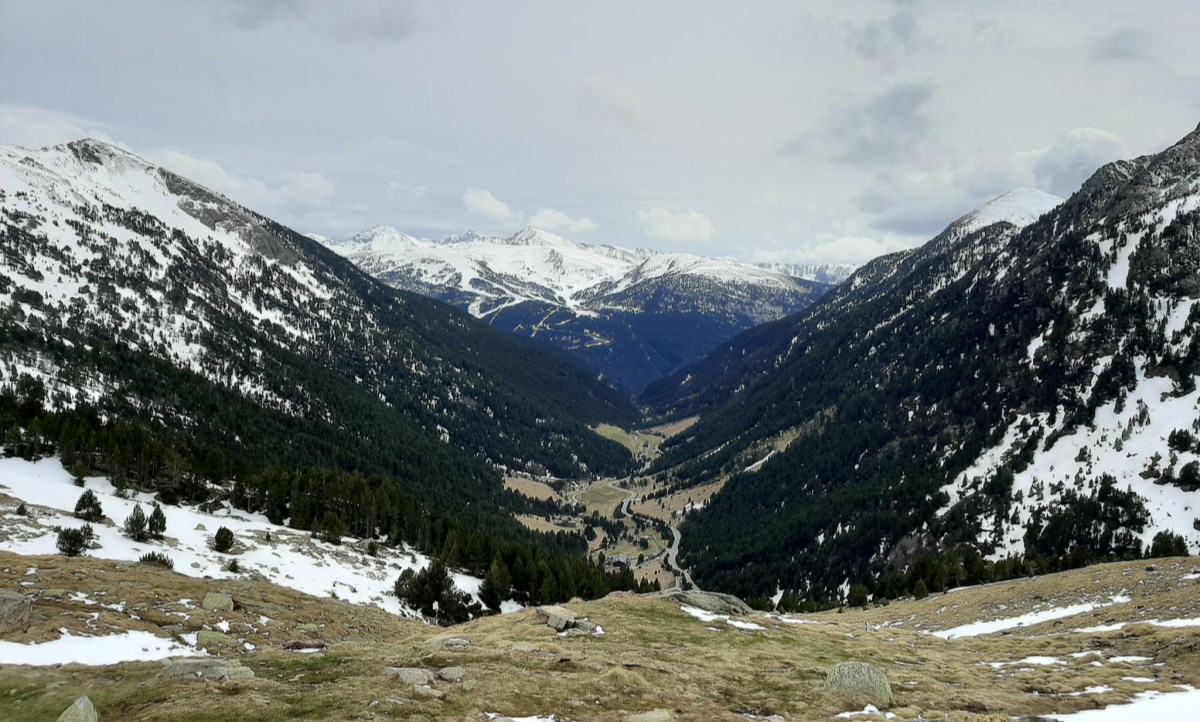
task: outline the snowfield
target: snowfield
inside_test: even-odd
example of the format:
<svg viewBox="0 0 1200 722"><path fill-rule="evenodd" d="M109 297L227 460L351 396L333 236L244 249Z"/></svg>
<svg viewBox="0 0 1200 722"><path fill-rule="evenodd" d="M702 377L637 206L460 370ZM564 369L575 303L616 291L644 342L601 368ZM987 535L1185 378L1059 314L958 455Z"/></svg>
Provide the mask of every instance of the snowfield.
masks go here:
<svg viewBox="0 0 1200 722"><path fill-rule="evenodd" d="M137 503L148 516L154 502L151 494L133 494L126 498L106 478L86 477L84 486L96 494L107 520L92 525L100 546L86 553L104 559L135 561L150 550L166 553L174 563L174 571L193 577L239 578L254 571L276 584L317 596L334 597L358 604L370 604L397 615L420 619L420 614L404 605L390 591L402 570L426 568L430 558L409 549L397 550L380 545L376 557L369 556L349 537L339 546L316 540L310 533L272 524L264 517L225 507L211 515L191 507L162 506L167 522L164 542L133 543L120 528ZM81 528L85 523L72 515L76 501L82 492L56 457L31 462L18 458L0 459L0 493L14 497L9 503L0 502L0 523L9 533L0 548L24 555L57 555L55 527ZM212 538L221 525L232 530L236 541L233 554L220 554L211 549ZM455 586L477 598L482 580L463 574L454 574ZM26 503L30 515L24 518L14 512L20 502ZM239 574L226 571L231 560L238 560ZM519 610L520 605L505 601L503 611Z"/></svg>

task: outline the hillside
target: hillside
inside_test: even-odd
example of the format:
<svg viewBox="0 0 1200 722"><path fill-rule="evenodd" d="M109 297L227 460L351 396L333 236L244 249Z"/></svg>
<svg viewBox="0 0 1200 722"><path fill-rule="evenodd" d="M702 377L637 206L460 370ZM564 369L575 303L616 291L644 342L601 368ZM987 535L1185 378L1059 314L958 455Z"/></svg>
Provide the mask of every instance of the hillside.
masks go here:
<svg viewBox="0 0 1200 722"><path fill-rule="evenodd" d="M390 285L451 303L498 328L570 353L601 373L604 378L634 392L677 368L699 360L715 346L747 328L791 314L813 303L829 286L819 279L837 277L844 267L767 268L692 255L581 244L545 231L527 228L505 239L470 233L441 240L419 240L388 226L379 226L340 242L323 241L367 272Z"/></svg>
<svg viewBox="0 0 1200 722"><path fill-rule="evenodd" d="M1002 212L969 214L919 249L880 258L867 265L810 311L734 340L700 363L649 389L644 398L666 416L703 415L686 437L665 445L656 468L681 487L732 474L722 491L684 524L682 554L699 583L755 597L784 588L812 598L837 598L858 582L880 593L913 582L912 563L928 553L946 553L957 560L937 583L1017 572L1023 563L1036 570L1143 553L1159 542L1195 550L1200 539L1195 506L1199 460L1196 444L1198 341L1196 226L1199 220L1200 134L1193 134L1160 154L1103 166L1073 197L1042 215L1024 211L1011 223ZM740 472L782 446L787 448L747 474ZM982 561L1000 561L1013 554L1014 563L988 571Z"/></svg>

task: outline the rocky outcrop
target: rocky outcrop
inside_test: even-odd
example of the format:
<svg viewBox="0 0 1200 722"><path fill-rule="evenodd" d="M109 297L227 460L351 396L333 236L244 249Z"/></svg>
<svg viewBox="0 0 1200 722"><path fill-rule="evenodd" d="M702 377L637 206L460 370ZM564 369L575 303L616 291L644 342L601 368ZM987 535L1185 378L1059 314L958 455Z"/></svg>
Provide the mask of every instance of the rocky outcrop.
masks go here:
<svg viewBox="0 0 1200 722"><path fill-rule="evenodd" d="M25 595L8 590L0 590L0 634L3 634L24 629L27 623L31 605L30 600Z"/></svg>
<svg viewBox="0 0 1200 722"><path fill-rule="evenodd" d="M250 679L255 677L253 670L245 667L237 660L214 658L179 658L166 660L163 667L158 676L164 679L202 679L211 681L222 682Z"/></svg>
<svg viewBox="0 0 1200 722"><path fill-rule="evenodd" d="M546 624L557 632L561 632L576 625L576 613L560 606L549 605L536 608L538 614L546 618Z"/></svg>
<svg viewBox="0 0 1200 722"><path fill-rule="evenodd" d="M57 722L98 722L98 716L93 704L87 696L83 696L78 699L57 718Z"/></svg>
<svg viewBox="0 0 1200 722"><path fill-rule="evenodd" d="M695 590L688 590L684 591L672 591L667 594L668 598L679 603L697 608L707 612L734 616L750 614L752 610L746 603L736 596L728 594Z"/></svg>
<svg viewBox="0 0 1200 722"><path fill-rule="evenodd" d="M846 694L854 704L861 705L871 704L881 708L889 707L895 702L890 685L884 673L873 665L862 662L844 662L836 665L828 674L825 685L827 689Z"/></svg>

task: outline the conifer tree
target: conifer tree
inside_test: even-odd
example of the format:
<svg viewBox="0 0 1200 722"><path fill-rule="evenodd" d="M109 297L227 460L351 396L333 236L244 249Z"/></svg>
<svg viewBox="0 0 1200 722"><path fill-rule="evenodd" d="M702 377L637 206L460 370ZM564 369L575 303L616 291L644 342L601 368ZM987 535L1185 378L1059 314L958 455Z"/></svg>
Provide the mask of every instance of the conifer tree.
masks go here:
<svg viewBox="0 0 1200 722"><path fill-rule="evenodd" d="M89 489L84 491L77 501L74 512L74 516L89 522L99 522L103 517L103 511L100 503L93 491Z"/></svg>
<svg viewBox="0 0 1200 722"><path fill-rule="evenodd" d="M145 541L148 537L147 524L148 524L146 516L140 505L141 504L137 504L129 516L125 519L124 526L125 533L133 540L139 542Z"/></svg>
<svg viewBox="0 0 1200 722"><path fill-rule="evenodd" d="M148 526L149 536L154 539L162 540L166 527L166 520L165 515L160 506L156 502L148 520Z"/></svg>

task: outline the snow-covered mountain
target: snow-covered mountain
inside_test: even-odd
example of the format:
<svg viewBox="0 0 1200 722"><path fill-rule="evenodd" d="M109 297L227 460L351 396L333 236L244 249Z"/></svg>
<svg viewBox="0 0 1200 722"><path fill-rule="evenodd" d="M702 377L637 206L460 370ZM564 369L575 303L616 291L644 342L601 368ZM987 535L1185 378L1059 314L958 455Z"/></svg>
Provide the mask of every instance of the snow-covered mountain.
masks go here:
<svg viewBox="0 0 1200 722"><path fill-rule="evenodd" d="M1200 550L1200 390L1200 245L1200 129L1161 154L1105 165L1066 202L1022 188L964 216L922 247L874 259L807 312L738 337L702 361L648 388L641 401L665 415L702 417L685 438L666 443L658 467L686 486L731 473L735 478L683 527L682 559L693 566L696 582L750 595L791 588L802 595L835 596L857 581L887 589L888 573L904 573L924 554L949 554L951 572L973 562L1028 554L1033 570L1182 544ZM739 472L780 448L751 474Z"/></svg>
<svg viewBox="0 0 1200 722"><path fill-rule="evenodd" d="M858 267L857 265L840 263L796 263L762 262L754 264L759 267L788 274L795 277L830 285L838 285L851 275Z"/></svg>
<svg viewBox="0 0 1200 722"><path fill-rule="evenodd" d="M453 303L497 327L549 343L580 356L609 379L633 390L681 366L699 359L716 344L749 327L788 315L807 306L825 290L824 284L799 278L790 272L693 255L580 244L549 232L528 227L508 238L485 236L472 232L439 240L417 239L389 226L379 226L328 246L392 286Z"/></svg>

